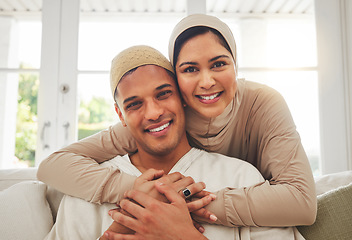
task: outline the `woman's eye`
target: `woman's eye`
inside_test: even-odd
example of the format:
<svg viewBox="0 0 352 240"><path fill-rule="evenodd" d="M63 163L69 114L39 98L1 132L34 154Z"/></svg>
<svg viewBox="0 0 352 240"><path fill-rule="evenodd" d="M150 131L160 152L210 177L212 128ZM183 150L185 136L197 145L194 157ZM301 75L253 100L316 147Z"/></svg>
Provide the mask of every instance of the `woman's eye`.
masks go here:
<svg viewBox="0 0 352 240"><path fill-rule="evenodd" d="M168 90L164 91L163 91L159 93L158 92L157 98L162 100L168 98L172 93L172 91Z"/></svg>
<svg viewBox="0 0 352 240"><path fill-rule="evenodd" d="M189 73L195 72L196 70L196 68L194 67L187 67L184 71L184 72Z"/></svg>
<svg viewBox="0 0 352 240"><path fill-rule="evenodd" d="M129 104L126 106L126 110L137 110L139 107L140 109L140 107L142 103L139 101L135 101L137 102L133 102Z"/></svg>
<svg viewBox="0 0 352 240"><path fill-rule="evenodd" d="M216 68L221 67L225 65L225 62L217 62L213 64L213 67Z"/></svg>

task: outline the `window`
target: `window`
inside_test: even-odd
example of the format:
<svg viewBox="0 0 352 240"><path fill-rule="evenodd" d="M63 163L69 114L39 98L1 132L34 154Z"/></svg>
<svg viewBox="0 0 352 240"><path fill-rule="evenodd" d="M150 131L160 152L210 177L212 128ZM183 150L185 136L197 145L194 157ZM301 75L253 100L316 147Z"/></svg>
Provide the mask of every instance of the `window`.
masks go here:
<svg viewBox="0 0 352 240"><path fill-rule="evenodd" d="M239 51L239 75L249 80L259 82L271 86L282 94L288 105L302 140L302 143L308 156L314 175L321 175L320 137L318 84L315 23L313 15L309 17L289 18L254 18L239 20L234 32L238 39L237 43ZM235 25L228 19L230 27Z"/></svg>
<svg viewBox="0 0 352 240"><path fill-rule="evenodd" d="M1 40L0 55L0 104L1 108L0 115L0 168L10 168L35 166L35 155L37 132L37 101L39 81L39 75L41 47L41 23L39 13L38 18L28 19L21 16L0 16L0 31L2 34Z"/></svg>
<svg viewBox="0 0 352 240"><path fill-rule="evenodd" d="M239 52L239 65L240 77L266 84L278 90L285 98L290 108L315 174L351 169L351 110L350 57L350 15L351 5L347 0L339 1L322 0L314 2L310 0L281 3L272 0L265 10L266 1L253 5L252 1L239 0L235 1L161 1L160 6L150 2L140 3L127 1L111 2L76 0L38 1L15 1L0 2L0 92L0 168L33 165L33 154L37 164L50 153L72 142L89 135L117 121L108 84L110 61L117 52L131 44L148 44L157 48L167 55L167 42L174 25L186 14L187 6L198 12L200 8L219 17L229 24L235 35ZM318 67L316 49L321 53ZM105 108L95 109L95 104L103 104ZM317 30L318 47L314 44ZM334 14L324 16L327 9ZM35 154L32 146L36 146Z"/></svg>

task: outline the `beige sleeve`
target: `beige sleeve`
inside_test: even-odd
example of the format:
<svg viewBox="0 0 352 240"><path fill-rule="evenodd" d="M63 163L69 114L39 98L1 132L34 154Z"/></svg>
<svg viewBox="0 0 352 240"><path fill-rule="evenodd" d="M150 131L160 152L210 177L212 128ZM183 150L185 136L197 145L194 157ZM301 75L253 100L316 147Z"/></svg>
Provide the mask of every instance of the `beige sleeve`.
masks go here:
<svg viewBox="0 0 352 240"><path fill-rule="evenodd" d="M209 210L215 213L219 219L220 224L228 226L285 226L308 225L312 224L315 220L317 208L317 204L314 179L312 173L306 154L303 148L288 108L285 102L279 94L274 93L261 101L263 106L255 108L256 118L259 120L252 125L251 133L253 138L255 132L259 133L257 142L258 156L257 167L266 180L265 182L248 188L226 188L216 193L218 198L215 205L214 203Z"/></svg>
<svg viewBox="0 0 352 240"><path fill-rule="evenodd" d="M55 152L41 162L38 169L37 178L52 187L66 194L96 203L101 203L106 202L115 203L119 201L125 191L132 188L135 178L134 177L111 168L103 167L99 164L118 155L124 155L136 151L136 147L132 137L126 128L120 124L116 124L103 131L72 144L60 150Z"/></svg>

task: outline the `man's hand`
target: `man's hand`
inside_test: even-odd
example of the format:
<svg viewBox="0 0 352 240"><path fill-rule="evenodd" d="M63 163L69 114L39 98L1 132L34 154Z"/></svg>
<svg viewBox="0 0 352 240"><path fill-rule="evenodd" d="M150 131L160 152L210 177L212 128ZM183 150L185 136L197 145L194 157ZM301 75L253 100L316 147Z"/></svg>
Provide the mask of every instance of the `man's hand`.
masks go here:
<svg viewBox="0 0 352 240"><path fill-rule="evenodd" d="M181 197L185 198L182 192L186 187L191 193L190 200L187 200L187 205L189 210L197 221L213 223L217 220L216 216L206 209L204 207L209 204L213 200L215 200L216 196L209 192L204 190L206 186L203 182L198 182L196 183L192 177L186 177L181 174L182 173L176 172L166 175L165 176L163 170L148 169L139 177L135 181L133 189L146 193L150 196L160 201L167 202L167 200L164 195L160 194L154 187L156 181L169 185L177 192L178 192ZM195 221L195 226L202 232L202 227ZM204 198L209 195L211 196L211 200L208 198ZM201 199L201 201L197 201Z"/></svg>
<svg viewBox="0 0 352 240"><path fill-rule="evenodd" d="M127 192L126 195L127 199L122 200L120 204L122 209L123 209L135 217L134 218L124 215L117 211L112 211L112 218L117 222L135 231L135 234L131 235L125 235L107 231L105 232L104 236L111 240L120 239L167 239L172 240L181 239L188 240L199 239L207 239L195 229L186 203L174 188L161 182L159 182L154 184L158 191L165 196L169 203L161 202L140 191L132 190ZM206 196L206 198L211 198L210 196Z"/></svg>
<svg viewBox="0 0 352 240"><path fill-rule="evenodd" d="M146 193L150 196L161 201L165 202L167 201L164 196L157 191L154 186L155 182L158 181L169 185L184 198L182 191L186 188L190 190L191 196L195 196L201 198L211 193L204 191L206 185L202 182L197 182L196 184L192 177L186 177L181 174L182 173L176 172L166 175L165 176L163 170L149 169L136 179L134 185L133 189Z"/></svg>
<svg viewBox="0 0 352 240"><path fill-rule="evenodd" d="M208 192L204 190L205 184L201 182L195 183L192 177L185 177L181 174L177 172L166 175L165 176L162 170L149 169L136 179L133 189L147 194L155 199L166 203L170 201L154 187L157 180L160 183L167 184L177 192L184 200L184 196L182 190L186 188L191 191L191 195L195 196L195 198L191 200L187 200L187 205L189 212L191 212L193 216L197 216L197 220L202 219L205 221L212 221L216 220L216 217L203 207L210 203L210 202L216 198ZM133 231L115 221L114 221L108 229L108 231L118 233L130 234L134 232ZM201 232L204 232L204 228L197 222L193 221L194 226ZM121 213L125 215L130 216L126 211L122 210ZM104 240L107 238L103 235L100 239Z"/></svg>

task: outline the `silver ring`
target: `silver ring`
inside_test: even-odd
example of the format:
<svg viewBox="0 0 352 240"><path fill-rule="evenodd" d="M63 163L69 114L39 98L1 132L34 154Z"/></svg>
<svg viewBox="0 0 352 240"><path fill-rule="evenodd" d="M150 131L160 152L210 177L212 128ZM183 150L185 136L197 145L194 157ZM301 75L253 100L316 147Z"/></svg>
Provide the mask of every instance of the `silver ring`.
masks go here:
<svg viewBox="0 0 352 240"><path fill-rule="evenodd" d="M186 188L182 190L183 196L184 194L185 199L187 199L191 197L191 191L187 188Z"/></svg>

